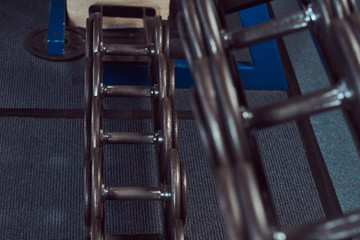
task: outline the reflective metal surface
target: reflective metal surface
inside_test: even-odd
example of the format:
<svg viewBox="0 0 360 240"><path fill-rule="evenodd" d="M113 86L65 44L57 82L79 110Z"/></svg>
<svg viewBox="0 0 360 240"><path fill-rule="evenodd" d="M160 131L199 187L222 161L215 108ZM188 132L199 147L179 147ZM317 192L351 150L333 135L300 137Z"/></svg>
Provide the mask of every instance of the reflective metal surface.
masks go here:
<svg viewBox="0 0 360 240"><path fill-rule="evenodd" d="M360 136L360 45L360 20L354 0L302 0L304 10L269 22L233 32L228 32L223 13L264 1L244 1L244 5L230 1L194 0L178 0L177 26L196 86L192 91L194 115L198 123L202 140L212 167L218 189L220 203L229 239L277 239L345 239L359 235L359 214L355 213L302 228L282 232L278 224L265 175L253 134L253 130L267 127L340 107L347 117L355 139L359 142ZM138 7L128 8L95 5L90 8L90 15L87 21L85 92L85 221L88 239L114 239L118 237L106 235L104 212L106 200L119 201L130 200L161 201L165 218L163 234L159 236L127 236L133 239L144 237L150 239L185 239L184 233L187 211L187 177L185 164L179 160L177 114L174 108L175 89L174 65L170 57L170 32L168 22L162 20L152 9ZM328 88L281 102L253 109L248 108L233 52L233 50L308 29L313 32L333 84ZM153 188L114 186L104 186L103 148L104 144L153 144L156 150L159 168L159 177L160 186ZM153 106L152 115L154 130L147 133L108 132L103 127L103 116L108 113L102 109L104 97L142 97L151 98ZM119 55L129 60L147 59L151 87L115 86L104 85L102 81L103 62L109 59L117 60ZM102 25L103 16L112 17L129 17L142 18L144 22L145 38L144 45L104 43Z"/></svg>
<svg viewBox="0 0 360 240"><path fill-rule="evenodd" d="M177 132L177 113L174 107L175 82L174 75L174 65L169 58L169 33L168 24L155 14L153 9L137 7L116 7L95 5L90 8L90 15L87 21L86 59L85 90L85 195L85 223L88 239L123 239L124 236L107 236L105 226L105 201L109 200L116 201L134 200L153 201L161 201L165 218L163 233L161 236L142 235L130 237L132 239L185 239L183 228L185 221L187 208L186 171L185 164L179 160ZM104 185L104 163L103 148L104 144L152 144L156 150L156 154L159 164L159 172L158 177L160 185L155 188L108 186ZM103 126L104 111L103 102L104 97L150 97L153 103L152 116L154 123L154 131L149 133L121 132L108 132ZM142 56L147 58L151 87L104 85L102 77L104 58L109 55L120 56ZM127 17L142 18L144 22L146 45L129 45L103 42L102 17Z"/></svg>
<svg viewBox="0 0 360 240"><path fill-rule="evenodd" d="M192 90L194 111L208 157L212 165L218 188L220 201L226 224L229 239L345 239L359 235L358 213L320 224L284 233L279 230L270 198L263 196L269 196L269 192L261 164L257 159L257 150L252 141L252 130L271 126L335 108L343 109L348 118L355 139L359 139L360 114L359 110L360 78L360 22L354 1L340 0L321 0L303 1L304 10L285 17L233 32L228 32L223 20L223 6L217 1L199 0L193 1L179 0L178 5L182 7L178 17L178 27L186 56L189 62L196 87ZM334 82L332 87L302 96L295 97L286 101L250 110L247 106L232 55L233 49L249 46L270 39L283 36L310 28L314 33L327 65L329 74Z"/></svg>

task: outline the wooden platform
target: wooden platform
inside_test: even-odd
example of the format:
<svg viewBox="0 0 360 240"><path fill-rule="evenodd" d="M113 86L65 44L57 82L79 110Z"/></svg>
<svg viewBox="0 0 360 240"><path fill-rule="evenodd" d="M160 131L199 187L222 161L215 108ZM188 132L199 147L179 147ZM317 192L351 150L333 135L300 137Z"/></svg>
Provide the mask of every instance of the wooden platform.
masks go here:
<svg viewBox="0 0 360 240"><path fill-rule="evenodd" d="M86 19L88 16L88 10L91 5L98 4L106 5L129 6L137 6L150 7L155 8L157 15L161 15L162 19L167 19L169 14L169 8L170 0L155 0L151 1L137 0L67 0L67 11L69 18L69 25L74 26L81 27L85 27L86 23ZM103 23L103 28L138 28L143 27L143 23L141 19L109 18L104 18Z"/></svg>

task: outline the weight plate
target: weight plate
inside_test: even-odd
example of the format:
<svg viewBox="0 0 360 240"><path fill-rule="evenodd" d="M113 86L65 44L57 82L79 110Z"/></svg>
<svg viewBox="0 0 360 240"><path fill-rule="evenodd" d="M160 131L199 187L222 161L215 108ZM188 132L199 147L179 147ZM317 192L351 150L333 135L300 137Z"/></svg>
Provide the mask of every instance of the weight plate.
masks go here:
<svg viewBox="0 0 360 240"><path fill-rule="evenodd" d="M166 56L168 59L170 56L170 32L169 25L168 21L164 20L163 23L163 38L164 36L163 45L163 52Z"/></svg>
<svg viewBox="0 0 360 240"><path fill-rule="evenodd" d="M356 14L352 14L348 19L349 27L350 25L351 29L353 32L358 41L360 42L360 15Z"/></svg>
<svg viewBox="0 0 360 240"><path fill-rule="evenodd" d="M352 0L342 0L343 6L345 10L348 15L348 16L353 14L357 14L358 10L357 12L357 6L356 1Z"/></svg>
<svg viewBox="0 0 360 240"><path fill-rule="evenodd" d="M152 38L153 40L152 24L153 18L149 17L147 17L143 20L145 32L145 37L146 45L151 48L153 47L153 45ZM158 84L155 77L156 75L154 72L156 69L155 65L157 61L156 62L154 58L150 58L148 61L148 74L150 82L150 85L154 86L152 85Z"/></svg>
<svg viewBox="0 0 360 240"><path fill-rule="evenodd" d="M356 12L356 4L355 4L348 0L332 0L331 3L332 3L334 12L337 18L345 19L346 18L352 14Z"/></svg>
<svg viewBox="0 0 360 240"><path fill-rule="evenodd" d="M353 13L357 14L359 13L358 9L358 5L356 0L347 0L348 2L349 8L350 6L350 11Z"/></svg>
<svg viewBox="0 0 360 240"><path fill-rule="evenodd" d="M100 133L101 128L102 130L102 102L100 97L93 97L92 101L93 101L92 111L91 116L92 114L91 125L91 147L93 148L97 148L101 146Z"/></svg>
<svg viewBox="0 0 360 240"><path fill-rule="evenodd" d="M174 240L185 240L184 231L183 222L182 224L181 220L176 220L175 224L172 230L172 234L171 239Z"/></svg>
<svg viewBox="0 0 360 240"><path fill-rule="evenodd" d="M102 36L102 16L100 12L96 12L91 15L91 16L93 19L93 51L96 52L100 52L100 45L102 42L103 41Z"/></svg>
<svg viewBox="0 0 360 240"><path fill-rule="evenodd" d="M154 26L154 32L153 34L154 38L153 40L155 48L155 54L158 54L163 53L163 29L162 20L160 16L156 15L154 18L154 23L153 28Z"/></svg>
<svg viewBox="0 0 360 240"><path fill-rule="evenodd" d="M172 100L173 103L175 103L175 68L173 60L169 59L167 59L168 61L168 80L169 82L168 87L169 85L168 95Z"/></svg>
<svg viewBox="0 0 360 240"><path fill-rule="evenodd" d="M352 129L352 133L356 142L360 142L360 128L359 124L360 116L360 110L357 106L359 105L360 101L360 67L359 60L357 54L358 50L360 47L359 41L356 41L357 37L353 30L350 26L351 19L349 23L344 20L340 20L338 21L334 21L332 34L332 38L336 43L333 47L337 50L334 56L334 61L332 65L336 73L340 80L343 79L346 84L347 92L351 91L351 97L349 98L349 102L344 109L345 114L349 121ZM355 28L359 23L353 22ZM343 63L339 66L338 62Z"/></svg>
<svg viewBox="0 0 360 240"><path fill-rule="evenodd" d="M154 55L151 59L150 58L148 62L149 70L150 84L153 85L157 84L158 86L159 82L158 76L159 70L159 64L158 55Z"/></svg>
<svg viewBox="0 0 360 240"><path fill-rule="evenodd" d="M159 94L160 98L164 98L167 96L169 96L168 90L169 84L168 65L166 60L167 60L164 54L159 54L158 59L158 73L157 71L159 81L158 86L159 84Z"/></svg>
<svg viewBox="0 0 360 240"><path fill-rule="evenodd" d="M186 27L188 33L183 35L187 37L187 44L188 46L184 51L188 57L193 56L190 58L198 58L202 56L206 55L206 52L204 44L204 40L202 34L202 30L201 28L202 24L199 18L199 15L196 9L195 1L191 0L185 0L181 2L183 10L183 14L181 17L180 24L184 24L183 27L187 26Z"/></svg>
<svg viewBox="0 0 360 240"><path fill-rule="evenodd" d="M169 160L168 161L168 156L171 155L172 143L173 139L172 128L173 121L172 120L172 113L171 104L169 100L169 98L163 98L160 103L162 107L161 126L161 130L163 139L162 143L160 147L160 179L165 179L167 175L166 171Z"/></svg>
<svg viewBox="0 0 360 240"><path fill-rule="evenodd" d="M174 149L178 149L179 144L178 131L178 118L176 108L175 110L173 103L172 106L172 138L172 146Z"/></svg>
<svg viewBox="0 0 360 240"><path fill-rule="evenodd" d="M145 38L147 46L149 46L152 44L152 40L153 36L152 38L153 32L152 34L152 29L151 24L152 26L152 19L154 18L150 17L145 17L143 21L144 25L145 33Z"/></svg>
<svg viewBox="0 0 360 240"><path fill-rule="evenodd" d="M165 58L163 54L159 54L161 55L155 57L156 66L152 66L152 75L154 79L157 79L154 81L158 86L159 95L155 98L154 99L155 121L155 125L156 129L161 129L162 127L161 123L163 107L161 105L160 101L166 97L167 97L168 76L167 73L167 66Z"/></svg>
<svg viewBox="0 0 360 240"><path fill-rule="evenodd" d="M91 158L90 154L91 148L91 114L92 102L91 104L92 94L91 85L92 73L91 69L92 63L92 59L87 57L86 66L85 81L84 85L85 93L85 99L84 134L84 146L84 165L85 167L84 171L85 175L84 194L85 203L84 210L84 218L85 226L90 226L91 222L91 210L90 206L91 196L91 162L90 158Z"/></svg>
<svg viewBox="0 0 360 240"><path fill-rule="evenodd" d="M70 27L66 27L65 36L65 55L49 55L47 52L47 34L48 30L46 29L37 30L29 34L29 35L26 39L26 46L29 52L39 58L52 61L68 61L78 59L84 55L84 51L85 40L84 35L82 31L76 28Z"/></svg>
<svg viewBox="0 0 360 240"><path fill-rule="evenodd" d="M92 64L92 58L87 58L86 61L85 79L84 84L85 108L84 117L85 123L84 121L85 135L85 149L89 151L90 150L90 146L91 126L91 120L92 100L92 81L91 83L92 77L92 68L91 70Z"/></svg>
<svg viewBox="0 0 360 240"><path fill-rule="evenodd" d="M168 82L169 80L168 87L169 85L168 94L169 96L171 101L172 111L173 119L172 117L173 125L172 127L173 131L173 138L172 145L173 143L173 148L178 149L178 122L177 111L176 111L174 106L175 100L175 73L174 64L173 60L169 59L168 60Z"/></svg>
<svg viewBox="0 0 360 240"><path fill-rule="evenodd" d="M93 174L92 185L91 216L91 232L93 239L103 239L104 231L104 204L101 195L101 188L104 183L103 174L103 147L99 147L91 150L92 156L92 170Z"/></svg>
<svg viewBox="0 0 360 240"><path fill-rule="evenodd" d="M85 181L84 188L84 223L86 227L89 227L91 223L91 164L90 160L85 160L84 167L84 183ZM84 157L86 158L90 158L90 154L88 154Z"/></svg>
<svg viewBox="0 0 360 240"><path fill-rule="evenodd" d="M85 51L86 57L91 57L93 53L93 48L92 50L93 44L93 18L87 18L86 25L86 34Z"/></svg>
<svg viewBox="0 0 360 240"><path fill-rule="evenodd" d="M214 4L212 1L204 0L198 0L200 1L196 1L197 6L200 12L199 14L203 29L204 29L204 40L207 44L211 54L216 54L224 49L223 44L221 30L221 25L218 18Z"/></svg>
<svg viewBox="0 0 360 240"><path fill-rule="evenodd" d="M152 86L156 86L158 93L158 94L153 97L152 100L152 106L154 114L154 127L155 131L160 130L159 120L159 116L161 116L161 110L159 106L160 92L158 81L160 81L157 79L158 73L157 75L158 70L156 66L153 65L158 65L158 60L156 55L154 58L149 59L148 64L148 74L150 82L150 83Z"/></svg>
<svg viewBox="0 0 360 240"><path fill-rule="evenodd" d="M313 5L312 8L315 15L317 15L322 16L317 20L316 25L318 31L320 27L323 31L327 29L328 25L329 27L332 21L335 17L335 14L331 3L330 1L332 0L323 0L321 1L317 1L312 4Z"/></svg>
<svg viewBox="0 0 360 240"><path fill-rule="evenodd" d="M182 220L184 226L186 224L187 208L187 172L185 163L182 161L180 161L180 172L181 196L181 200L180 217L181 221Z"/></svg>
<svg viewBox="0 0 360 240"><path fill-rule="evenodd" d="M146 38L147 44L148 46L152 45L153 46L154 54L153 56L160 55L158 54L163 53L163 28L162 21L160 16L155 16L152 18L148 19L147 18L145 22L146 34Z"/></svg>
<svg viewBox="0 0 360 240"><path fill-rule="evenodd" d="M93 59L93 96L101 96L101 86L103 73L102 72L103 68L103 64L101 54L102 53L98 52L93 54L94 58Z"/></svg>
<svg viewBox="0 0 360 240"><path fill-rule="evenodd" d="M176 220L180 218L180 203L181 185L180 181L181 179L179 155L178 150L172 149L169 155L168 159L169 165L168 163L167 180L167 185L171 194L171 198L166 202L166 218L168 229L169 230L173 228Z"/></svg>

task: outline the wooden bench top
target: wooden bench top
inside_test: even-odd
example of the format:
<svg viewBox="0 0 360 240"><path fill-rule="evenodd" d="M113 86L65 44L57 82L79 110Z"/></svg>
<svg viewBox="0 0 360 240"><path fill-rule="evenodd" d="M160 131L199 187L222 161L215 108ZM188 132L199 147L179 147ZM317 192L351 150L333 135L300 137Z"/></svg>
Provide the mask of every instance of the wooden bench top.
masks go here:
<svg viewBox="0 0 360 240"><path fill-rule="evenodd" d="M90 6L96 4L107 5L130 6L134 6L151 7L155 9L157 14L161 16L165 21L169 15L169 8L170 0L67 0L67 13L69 17L69 26L84 27L85 29L86 23L86 19L88 16L88 10ZM103 18L103 28L139 28L143 27L143 23L141 19L117 18Z"/></svg>

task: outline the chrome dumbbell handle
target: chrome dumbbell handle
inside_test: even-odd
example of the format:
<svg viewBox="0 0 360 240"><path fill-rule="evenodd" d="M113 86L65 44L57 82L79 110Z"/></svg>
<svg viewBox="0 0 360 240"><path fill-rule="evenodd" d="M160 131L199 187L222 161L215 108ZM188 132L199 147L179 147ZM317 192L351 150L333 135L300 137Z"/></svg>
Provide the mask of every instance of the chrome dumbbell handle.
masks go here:
<svg viewBox="0 0 360 240"><path fill-rule="evenodd" d="M167 24L158 16L148 9L136 8L135 12L144 19L144 24L146 39L146 45L132 45L118 44L103 42L102 17L111 12L110 17L115 16L112 8L108 6L94 6L90 7L90 16L87 22L87 61L85 79L85 100L86 104L85 117L85 144L86 148L85 161L85 222L89 239L107 239L114 236L106 236L104 210L106 200L120 201L129 200L163 201L165 220L164 239L179 239L184 238L183 231L177 231L184 225L186 214L186 171L185 164L180 162L177 150L178 141L177 135L177 115L174 106L175 85L174 72L174 66L168 55L169 49L169 30ZM155 147L159 163L159 178L160 186L151 188L119 186L105 186L104 181L104 165L103 146L107 144L151 144ZM153 101L154 124L154 131L146 133L128 132L109 132L104 129L103 122L104 117L103 100L107 97L126 97L149 98ZM102 77L103 63L108 55L115 56L146 57L149 64L149 74L151 86L130 86L104 85ZM174 224L180 219L180 223Z"/></svg>

